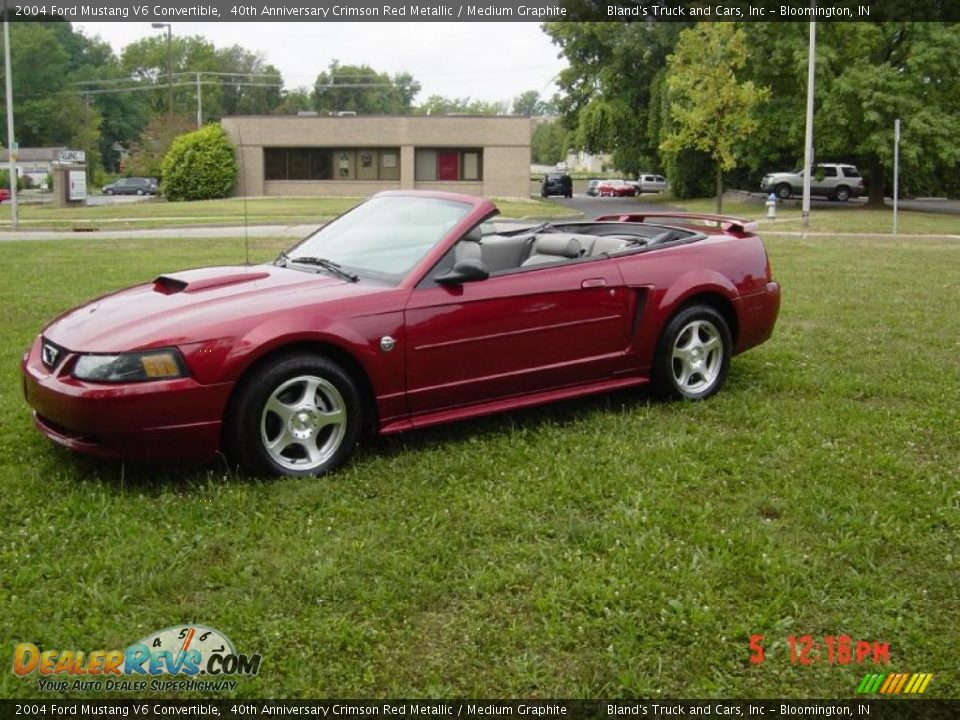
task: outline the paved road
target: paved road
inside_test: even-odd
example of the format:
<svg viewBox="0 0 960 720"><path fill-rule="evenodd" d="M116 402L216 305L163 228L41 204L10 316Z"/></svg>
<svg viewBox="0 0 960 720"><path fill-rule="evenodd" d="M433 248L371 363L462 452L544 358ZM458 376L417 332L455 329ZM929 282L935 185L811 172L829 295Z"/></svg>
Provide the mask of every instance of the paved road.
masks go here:
<svg viewBox="0 0 960 720"><path fill-rule="evenodd" d="M605 214L614 214L645 211L649 212L679 210L678 206L659 203L645 202L643 196L632 198L600 198L579 194L570 199L551 197L550 201L576 210L589 219ZM900 208L904 210L953 214L960 214L960 200L950 200L942 198L926 198L900 201ZM863 208L867 200L861 198L844 203L811 197L811 209L851 210ZM729 199L756 204L757 210L753 217L761 217L765 212L766 195L762 193L745 194L729 197ZM788 207L801 207L801 199L792 199L787 201ZM892 199L887 198L887 204L892 207Z"/></svg>
<svg viewBox="0 0 960 720"><path fill-rule="evenodd" d="M583 214L586 219L591 220L601 215L643 212L660 212L678 210L676 206L665 205L661 203L644 202L643 196L635 198L605 198L593 197L583 194L578 194L569 199L558 197L551 197L550 201L577 211Z"/></svg>
<svg viewBox="0 0 960 720"><path fill-rule="evenodd" d="M86 203L87 206L97 206L129 204L133 203L142 202L153 199L152 196L120 195L116 196L98 195L88 195Z"/></svg>
<svg viewBox="0 0 960 720"><path fill-rule="evenodd" d="M0 231L0 241L25 240L46 240L81 239L97 240L145 238L166 239L205 238L282 237L294 240L304 238L318 227L318 224L294 224L292 225L252 225L245 229L243 226L216 226L118 230L83 232L34 230Z"/></svg>

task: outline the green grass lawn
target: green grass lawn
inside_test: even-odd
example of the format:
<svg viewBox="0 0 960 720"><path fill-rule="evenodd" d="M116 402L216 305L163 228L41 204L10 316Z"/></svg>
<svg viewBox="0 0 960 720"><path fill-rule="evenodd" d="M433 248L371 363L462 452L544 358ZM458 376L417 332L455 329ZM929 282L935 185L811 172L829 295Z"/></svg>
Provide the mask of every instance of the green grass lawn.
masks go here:
<svg viewBox="0 0 960 720"><path fill-rule="evenodd" d="M201 622L224 631L241 652L263 654L260 676L241 682L238 697L488 696L583 697L852 697L861 678L875 666L791 665L786 637L838 635L890 643L890 665L878 671L934 672L927 697L959 697L956 650L960 643L960 327L960 242L772 239L767 245L784 293L780 323L770 343L734 360L727 388L701 404L650 402L642 392L620 393L375 441L332 478L262 481L225 474L221 468L158 468L94 461L58 449L33 430L21 393L18 364L22 352L47 318L87 298L179 267L241 260L240 240L7 242L0 244L0 296L6 319L0 328L0 593L0 630L8 654L16 641L83 650L123 648L149 632L183 622ZM40 696L35 680L16 679L6 654L0 696ZM765 635L766 662L750 665L748 639L754 633ZM284 241L251 240L257 258L272 257Z"/></svg>
<svg viewBox="0 0 960 720"><path fill-rule="evenodd" d="M832 207L814 207L811 212L809 232L820 233L892 234L892 208L868 208L837 203ZM724 201L722 214L758 220L760 229L765 236L780 231L792 234L803 231L801 209L796 203L777 205L777 220L771 221L766 219L766 209L764 204L754 202ZM934 213L906 210L899 210L898 233L908 235L960 235L960 216L953 214ZM659 203L682 208L690 212L701 212L714 213L716 209L716 198L677 200L668 195L644 195L637 198L638 203Z"/></svg>
<svg viewBox="0 0 960 720"><path fill-rule="evenodd" d="M252 224L282 224L313 223L332 218L356 205L363 198L268 198L242 198L189 202L168 202L161 198L138 202L73 208L55 208L50 205L26 204L19 207L19 226L24 229L51 229L94 228L102 230L136 228L153 228L188 225L242 225L245 220ZM524 200L494 199L502 215L513 218L538 217L559 217L572 213L563 207L536 199ZM0 205L0 230L11 227L10 204Z"/></svg>

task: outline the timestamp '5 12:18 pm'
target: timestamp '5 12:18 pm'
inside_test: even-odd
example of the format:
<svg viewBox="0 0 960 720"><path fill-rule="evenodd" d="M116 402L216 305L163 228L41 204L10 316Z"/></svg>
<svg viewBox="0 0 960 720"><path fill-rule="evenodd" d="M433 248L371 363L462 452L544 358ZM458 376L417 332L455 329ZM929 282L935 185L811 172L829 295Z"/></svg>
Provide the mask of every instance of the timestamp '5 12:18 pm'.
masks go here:
<svg viewBox="0 0 960 720"><path fill-rule="evenodd" d="M889 643L876 641L854 640L848 635L834 636L830 635L815 639L812 635L795 636L791 635L785 639L790 650L790 662L795 665L810 665L820 663L845 665L871 662L875 664L889 664ZM750 662L754 664L764 663L765 653L763 641L766 636L755 634L750 636Z"/></svg>

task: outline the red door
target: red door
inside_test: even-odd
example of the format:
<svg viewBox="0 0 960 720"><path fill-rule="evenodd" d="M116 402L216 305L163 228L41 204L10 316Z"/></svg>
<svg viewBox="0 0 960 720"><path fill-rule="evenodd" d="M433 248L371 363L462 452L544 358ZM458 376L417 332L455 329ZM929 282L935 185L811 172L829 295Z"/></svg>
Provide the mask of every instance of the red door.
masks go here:
<svg viewBox="0 0 960 720"><path fill-rule="evenodd" d="M610 260L596 260L503 275L461 285L418 288L412 293L406 309L407 390L412 415L607 378L621 365L628 342L628 294L616 264Z"/></svg>
<svg viewBox="0 0 960 720"><path fill-rule="evenodd" d="M443 181L455 181L459 180L459 152L446 152L440 151L437 156L438 166L437 179Z"/></svg>

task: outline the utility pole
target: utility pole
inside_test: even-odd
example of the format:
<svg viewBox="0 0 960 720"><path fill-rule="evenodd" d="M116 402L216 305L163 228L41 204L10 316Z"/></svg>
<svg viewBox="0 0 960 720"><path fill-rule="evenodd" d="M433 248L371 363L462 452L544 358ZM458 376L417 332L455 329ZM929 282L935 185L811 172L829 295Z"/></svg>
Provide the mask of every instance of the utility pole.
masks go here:
<svg viewBox="0 0 960 720"><path fill-rule="evenodd" d="M196 74L197 111L197 127L198 129L202 127L202 101L200 73L199 70Z"/></svg>
<svg viewBox="0 0 960 720"><path fill-rule="evenodd" d="M173 72L172 49L172 25L169 23L163 23L155 22L151 24L153 29L166 29L167 44L168 93L168 120L172 120L173 114Z"/></svg>
<svg viewBox="0 0 960 720"><path fill-rule="evenodd" d="M802 222L804 229L809 228L810 216L810 197L813 154L813 122L814 100L815 71L816 21L810 21L809 33L808 68L805 137L802 212Z"/></svg>
<svg viewBox="0 0 960 720"><path fill-rule="evenodd" d="M899 194L899 151L901 128L901 119L895 119L894 142L894 172L893 195L893 234L896 238L898 231L898 216Z"/></svg>
<svg viewBox="0 0 960 720"><path fill-rule="evenodd" d="M8 11L8 2L4 0L4 53L7 130L7 137L11 207L11 219L12 227L15 231L18 226L18 204L16 158L17 149L14 137L14 123L11 61Z"/></svg>

